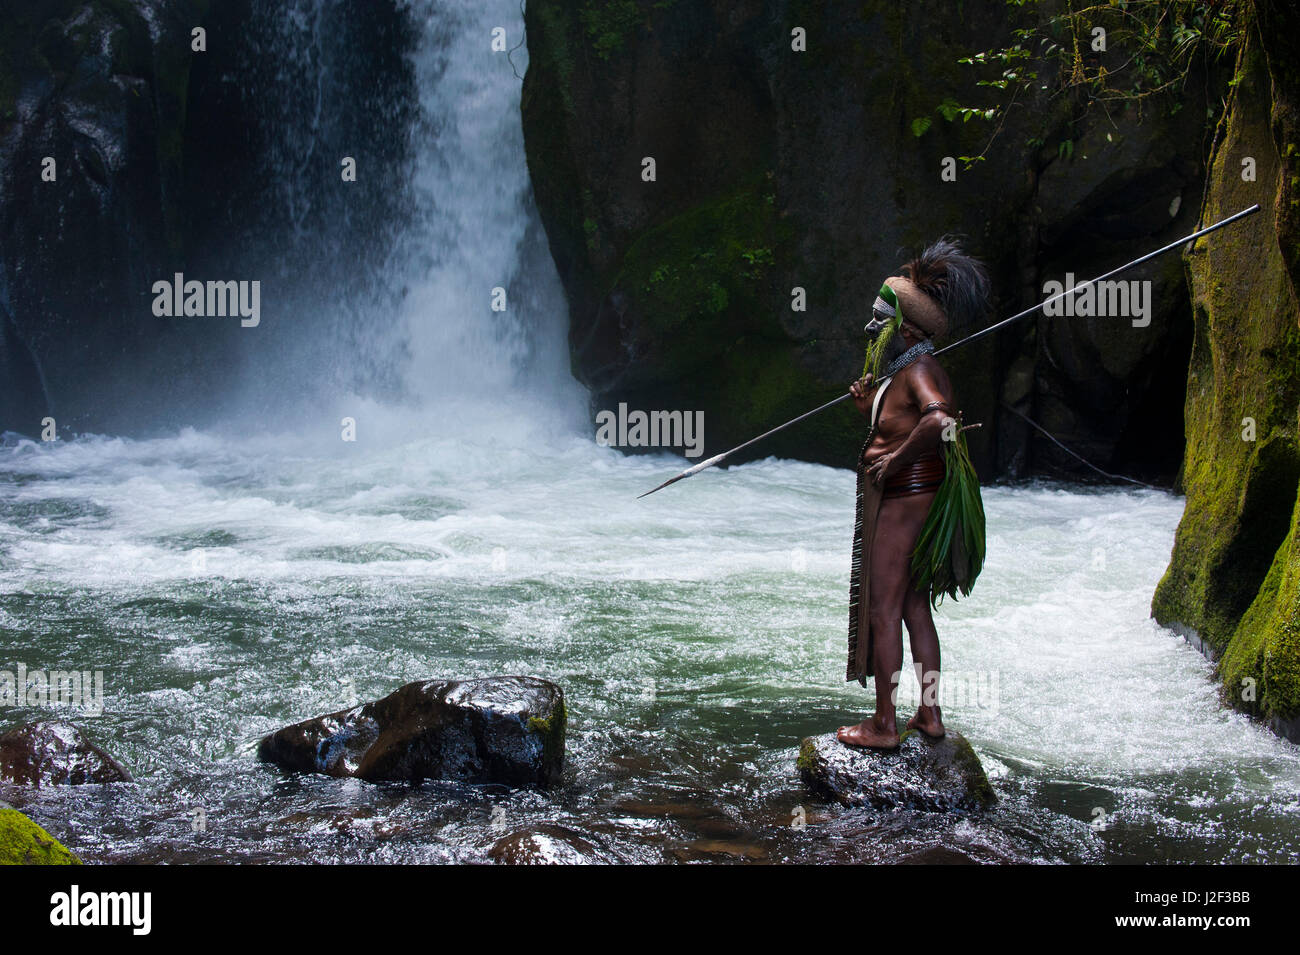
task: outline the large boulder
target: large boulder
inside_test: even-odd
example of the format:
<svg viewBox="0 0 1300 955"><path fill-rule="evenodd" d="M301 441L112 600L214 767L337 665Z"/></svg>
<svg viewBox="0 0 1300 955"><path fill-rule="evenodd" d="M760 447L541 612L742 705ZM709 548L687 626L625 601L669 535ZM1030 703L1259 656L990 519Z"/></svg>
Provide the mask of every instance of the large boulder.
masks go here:
<svg viewBox="0 0 1300 955"><path fill-rule="evenodd" d="M1192 230L1202 183L1204 150L1218 96L1198 68L1177 108L1079 110L1071 97L1051 93L1059 61L1051 55L1026 65L1044 79L997 119L997 137L986 123L945 120L944 100L986 107L1000 100L986 85L995 72L958 62L991 45L1012 44L1015 29L1039 28L1058 11L1033 5L967 4L961 16L936 0L807 3L789 0L665 4L642 0L605 4L534 0L526 6L529 65L521 95L522 125L537 205L569 303L573 374L592 390L592 411L617 407L702 409L708 420L705 454L731 446L842 392L863 367L863 319L880 284L906 253L948 231L963 233L992 269L999 316L1039 302L1046 279L1089 278ZM1185 278L1175 256L1127 276L1153 282L1154 313L1146 329L1103 319L1030 321L945 356L961 410L986 427L971 433L971 452L982 473L1081 467L1001 406L1005 403L1037 418L1100 466L1173 475L1181 448L1178 429L1152 429L1149 421L1177 418L1190 339ZM861 444L862 421L847 404L772 437L752 452L848 466ZM985 156L947 183L939 177L944 157ZM790 48L793 28L806 29L807 53ZM641 178L646 156L657 162L654 182ZM806 311L791 307L795 288L806 292ZM1130 55L1116 44L1116 69Z"/></svg>
<svg viewBox="0 0 1300 955"><path fill-rule="evenodd" d="M258 757L289 770L376 781L410 781L444 779L476 783L549 786L559 783L563 770L566 712L562 688L545 680L519 675L463 681L424 681L409 683L381 700L315 718L282 729L261 740Z"/></svg>
<svg viewBox="0 0 1300 955"><path fill-rule="evenodd" d="M81 865L80 861L52 836L22 813L0 804L0 865Z"/></svg>
<svg viewBox="0 0 1300 955"><path fill-rule="evenodd" d="M89 741L81 730L73 724L60 721L39 721L11 730L0 737L0 778L11 782L36 786L49 785L74 785L98 783L131 782L132 776L117 760Z"/></svg>
<svg viewBox="0 0 1300 955"><path fill-rule="evenodd" d="M1185 256L1192 285L1195 333L1184 410L1187 443L1182 478L1187 500L1169 564L1152 601L1153 617L1184 634L1217 663L1224 699L1293 741L1300 741L1300 153L1295 145L1300 139L1300 14L1290 3L1257 3L1258 26L1248 32L1224 129L1214 152L1202 216L1207 223L1259 202L1262 212L1191 248ZM1243 179L1243 161L1253 160L1255 177Z"/></svg>
<svg viewBox="0 0 1300 955"><path fill-rule="evenodd" d="M803 739L797 763L803 781L816 794L848 806L868 806L881 809L902 808L929 811L972 811L990 807L997 799L972 745L961 734L951 731L942 740L932 740L917 731L904 732L898 751L878 751L844 745L833 733Z"/></svg>

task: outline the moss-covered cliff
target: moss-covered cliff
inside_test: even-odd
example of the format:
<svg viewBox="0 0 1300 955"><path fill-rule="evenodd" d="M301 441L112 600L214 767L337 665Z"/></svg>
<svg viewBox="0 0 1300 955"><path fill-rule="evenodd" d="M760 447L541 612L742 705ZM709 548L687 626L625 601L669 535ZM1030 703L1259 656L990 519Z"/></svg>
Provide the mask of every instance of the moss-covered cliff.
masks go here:
<svg viewBox="0 0 1300 955"><path fill-rule="evenodd" d="M1258 201L1264 211L1218 240L1201 242L1186 256L1193 293L1195 332L1185 408L1187 444L1183 481L1188 499L1170 564L1152 602L1155 619L1194 635L1217 664L1226 702L1269 722L1278 733L1300 740L1300 530L1298 415L1300 411L1300 311L1296 302L1300 270L1300 15L1289 5L1262 1L1239 60L1237 81L1211 164L1203 217L1209 222ZM1255 180L1242 177L1247 159L1255 163Z"/></svg>
<svg viewBox="0 0 1300 955"><path fill-rule="evenodd" d="M945 120L938 106L947 99L986 105L995 101L980 72L958 62L976 43L997 44L1045 13L1013 3L774 2L675 2L671 0L531 0L526 9L529 57L522 104L527 155L538 205L569 300L574 373L592 389L594 406L704 409L707 448L719 451L843 391L861 369L864 319L881 280L922 244L945 232L960 232L995 271L1000 314L1039 301L1044 279L1095 275L1193 227L1201 191L1207 108L1202 81L1190 83L1185 109L1113 110L1105 123L1083 118L1069 98L1029 92L1012 108L984 160L943 181L942 160L981 153L991 130L984 123ZM1178 414L1190 337L1185 276L1174 258L1133 275L1154 282L1156 309L1150 328L1115 330L1114 320L1032 321L947 357L962 409L986 428L973 434L972 451L986 476L1065 463L1043 444L1030 462L1028 427L1002 410L1004 402L1032 415L1104 466L1172 475L1181 456L1181 433L1145 434L1145 414ZM850 463L862 437L861 419L845 407L784 432L755 451L842 465ZM807 310L792 309L793 289L804 289ZM646 156L657 164L654 182L641 177ZM796 28L805 31L806 51L792 49Z"/></svg>

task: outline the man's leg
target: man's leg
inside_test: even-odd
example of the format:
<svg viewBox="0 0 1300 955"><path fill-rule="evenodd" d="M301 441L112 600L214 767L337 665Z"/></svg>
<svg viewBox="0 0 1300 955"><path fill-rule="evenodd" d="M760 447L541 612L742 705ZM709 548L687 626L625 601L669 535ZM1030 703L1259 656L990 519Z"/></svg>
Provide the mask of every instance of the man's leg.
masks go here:
<svg viewBox="0 0 1300 955"><path fill-rule="evenodd" d="M870 623L872 630L876 696L876 712L855 726L839 728L838 738L845 743L876 748L893 748L899 743L893 697L902 662L902 623L904 602L910 587L910 559L932 495L921 495L925 503L919 509L919 521L914 496L883 499L878 513L872 545L870 569Z"/></svg>
<svg viewBox="0 0 1300 955"><path fill-rule="evenodd" d="M908 630L913 660L921 690L921 702L916 713L908 722L907 727L921 730L928 736L939 738L945 734L938 702L940 663L940 647L927 593L911 588L904 601L903 618Z"/></svg>

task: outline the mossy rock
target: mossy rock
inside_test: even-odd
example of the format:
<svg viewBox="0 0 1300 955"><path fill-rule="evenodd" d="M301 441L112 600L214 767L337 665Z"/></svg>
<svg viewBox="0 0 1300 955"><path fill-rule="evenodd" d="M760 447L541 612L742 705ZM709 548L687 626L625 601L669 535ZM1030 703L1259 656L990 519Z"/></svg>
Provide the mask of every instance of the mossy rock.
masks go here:
<svg viewBox="0 0 1300 955"><path fill-rule="evenodd" d="M1300 741L1300 501L1297 501L1288 538L1279 549L1263 585L1235 631L1219 664L1224 697L1232 705L1268 722L1276 733Z"/></svg>
<svg viewBox="0 0 1300 955"><path fill-rule="evenodd" d="M80 861L50 834L19 811L8 808L0 808L0 865L82 865Z"/></svg>
<svg viewBox="0 0 1300 955"><path fill-rule="evenodd" d="M1257 215L1197 245L1187 254L1195 325L1184 416L1187 442L1182 478L1187 500L1168 569L1153 598L1152 614L1160 622L1184 633L1217 663L1225 702L1267 723L1281 735L1300 741L1300 452L1300 308L1296 305L1300 278L1300 220L1288 212L1300 197L1300 186L1283 174L1291 157L1274 145L1300 129L1300 83L1289 67L1296 54L1297 15L1270 6L1260 11L1270 21L1250 32L1238 65L1238 83L1212 164L1202 221L1214 221L1258 201L1264 209ZM1241 156L1257 159L1256 182L1241 180Z"/></svg>
<svg viewBox="0 0 1300 955"><path fill-rule="evenodd" d="M992 807L997 797L971 744L960 734L950 730L942 740L933 740L914 730L903 733L898 750L880 751L849 746L839 741L834 733L803 739L796 765L803 780L814 794L849 807L867 806L879 809L901 808L935 812L976 811Z"/></svg>

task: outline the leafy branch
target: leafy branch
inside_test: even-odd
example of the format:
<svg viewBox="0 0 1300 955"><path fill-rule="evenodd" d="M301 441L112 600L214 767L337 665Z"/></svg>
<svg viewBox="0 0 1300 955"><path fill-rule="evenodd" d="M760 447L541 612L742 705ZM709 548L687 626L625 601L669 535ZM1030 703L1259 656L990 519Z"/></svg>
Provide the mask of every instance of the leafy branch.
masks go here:
<svg viewBox="0 0 1300 955"><path fill-rule="evenodd" d="M1010 111L1021 97L1044 94L1049 100L1068 96L1081 114L1100 107L1110 118L1112 109L1136 108L1140 112L1150 99L1182 90L1196 62L1214 64L1238 48L1249 11L1248 0L1114 0L1075 7L1074 0L1066 0L1064 11L1049 14L1036 26L1012 29L1010 45L961 57L958 62L986 74L976 85L998 91L1000 101L985 107L963 105L948 96L935 109L946 122L997 121L980 155L960 158L969 166L983 159L1002 128ZM928 117L912 120L912 133L919 137L931 127ZM1069 160L1073 155L1073 140L1065 139L1058 146L1058 157ZM1009 8L1037 7L1039 0L1005 0ZM1182 106L1176 94L1166 97L1166 106L1172 113ZM1043 145L1042 139L1033 139L1028 145Z"/></svg>

